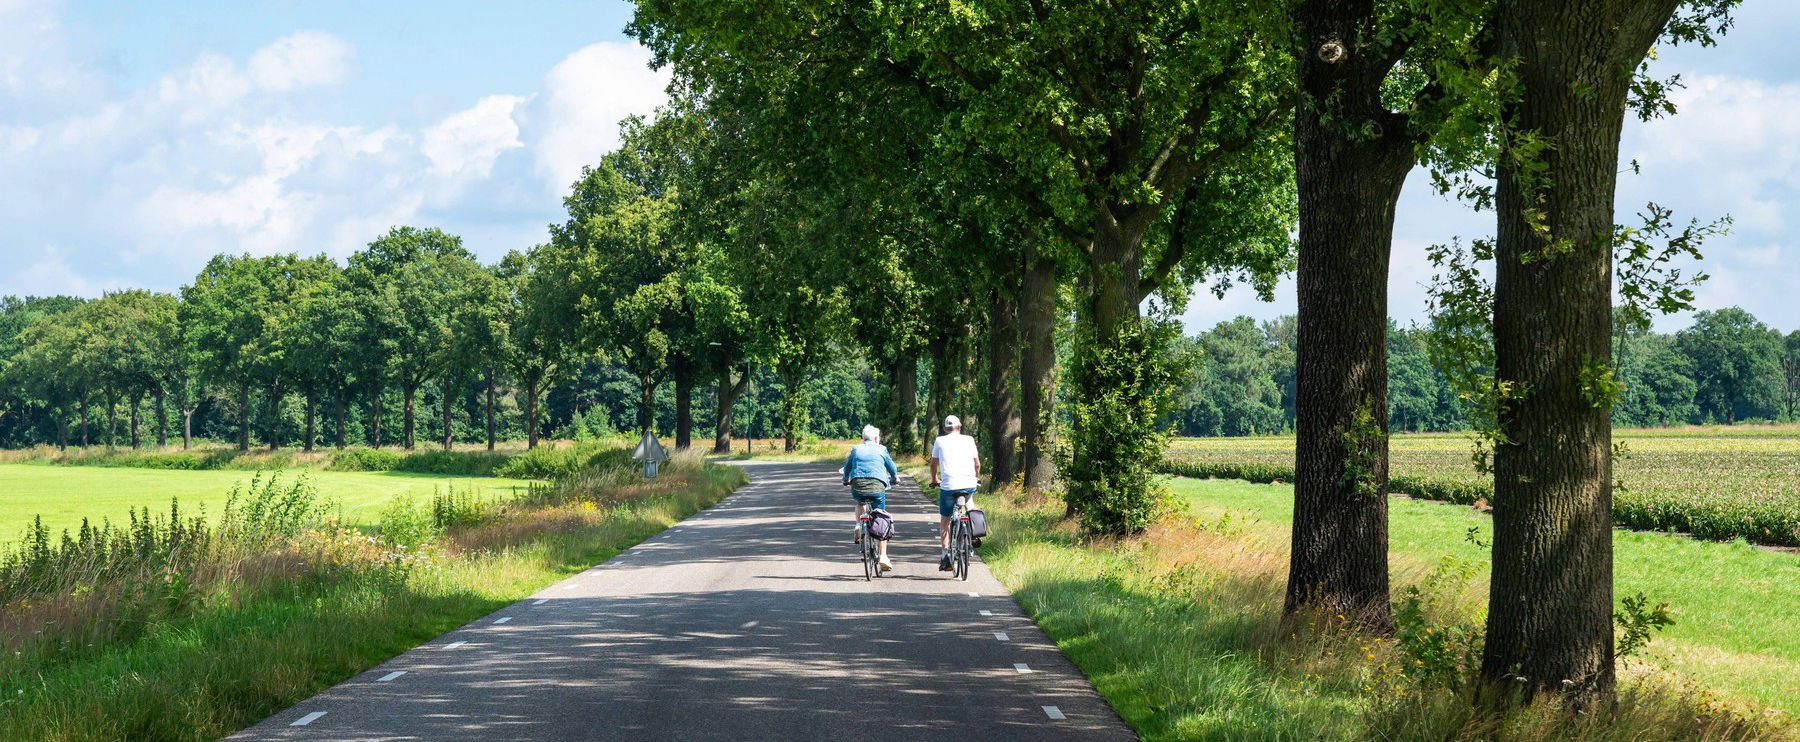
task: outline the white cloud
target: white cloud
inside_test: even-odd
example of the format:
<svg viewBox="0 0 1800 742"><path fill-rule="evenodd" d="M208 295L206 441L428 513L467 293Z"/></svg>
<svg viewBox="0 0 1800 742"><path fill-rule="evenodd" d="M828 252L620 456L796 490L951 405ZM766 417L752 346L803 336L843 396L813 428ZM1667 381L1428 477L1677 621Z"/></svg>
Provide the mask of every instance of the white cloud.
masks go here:
<svg viewBox="0 0 1800 742"><path fill-rule="evenodd" d="M551 193L561 194L574 182L583 166L596 164L601 156L619 145L618 123L633 114L646 115L666 100L669 71L649 69L650 55L647 49L632 43L600 42L578 50L553 67L547 75L540 98L542 119L538 123L534 151L537 169Z"/></svg>
<svg viewBox="0 0 1800 742"><path fill-rule="evenodd" d="M330 34L317 31L300 31L284 37L256 51L249 60L248 74L259 88L277 93L304 87L335 85L345 81L353 70L354 48L347 42Z"/></svg>
<svg viewBox="0 0 1800 742"><path fill-rule="evenodd" d="M68 295L92 297L98 296L106 291L125 287L118 280L94 281L75 271L63 257L63 251L46 247L36 260L8 276L0 286L0 293L20 295Z"/></svg>
<svg viewBox="0 0 1800 742"><path fill-rule="evenodd" d="M503 152L524 146L519 137L520 130L513 113L527 99L521 96L491 95L480 100L475 106L451 115L438 124L425 130L421 139L421 151L431 161L432 171L437 175L485 178L490 174L495 161Z"/></svg>

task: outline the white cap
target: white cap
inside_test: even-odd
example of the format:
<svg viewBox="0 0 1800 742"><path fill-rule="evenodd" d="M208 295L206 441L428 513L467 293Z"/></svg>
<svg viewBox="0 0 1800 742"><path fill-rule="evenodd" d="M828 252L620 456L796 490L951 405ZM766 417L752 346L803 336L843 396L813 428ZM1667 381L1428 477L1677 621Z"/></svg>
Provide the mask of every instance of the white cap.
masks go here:
<svg viewBox="0 0 1800 742"><path fill-rule="evenodd" d="M954 415L948 415L944 420L943 427L947 428L954 427L960 428L961 424L960 419Z"/></svg>

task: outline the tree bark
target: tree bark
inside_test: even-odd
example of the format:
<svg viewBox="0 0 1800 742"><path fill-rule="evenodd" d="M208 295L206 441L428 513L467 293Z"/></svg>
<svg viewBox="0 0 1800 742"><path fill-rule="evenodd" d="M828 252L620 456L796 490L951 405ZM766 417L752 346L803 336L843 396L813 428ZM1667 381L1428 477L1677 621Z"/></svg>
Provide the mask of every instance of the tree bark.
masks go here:
<svg viewBox="0 0 1800 742"><path fill-rule="evenodd" d="M1026 246L1026 265L1018 307L1021 345L1020 372L1021 460L1024 486L1029 490L1047 487L1055 477L1055 468L1049 447L1048 433L1051 427L1051 409L1049 402L1054 382L1055 348L1054 341L1057 283L1055 261L1032 243Z"/></svg>
<svg viewBox="0 0 1800 742"><path fill-rule="evenodd" d="M84 395L79 403L80 413L80 447L84 452L89 445L89 399Z"/></svg>
<svg viewBox="0 0 1800 742"><path fill-rule="evenodd" d="M454 441L453 420L453 407L454 389L457 385L448 380L443 383L441 399L441 413L443 429L442 442L443 450L448 451L452 450Z"/></svg>
<svg viewBox="0 0 1800 742"><path fill-rule="evenodd" d="M1512 130L1503 138L1496 193L1497 222L1494 327L1497 380L1522 392L1505 398L1498 421L1503 442L1495 447L1494 553L1482 676L1489 699L1552 693L1568 696L1578 709L1604 710L1615 693L1611 511L1612 481L1610 401L1585 391L1596 369L1605 369L1611 330L1613 210L1620 138L1630 77L1674 10L1676 1L1565 3L1556 0L1519 0L1503 5L1497 25L1502 58L1517 75L1518 89L1501 114ZM1521 152L1520 143L1536 140L1549 146ZM1543 169L1519 168L1522 159Z"/></svg>
<svg viewBox="0 0 1800 742"><path fill-rule="evenodd" d="M157 421L157 444L159 449L167 447L166 392L159 387L154 396L154 404Z"/></svg>
<svg viewBox="0 0 1800 742"><path fill-rule="evenodd" d="M656 383L651 377L640 375L638 380L640 388L640 405L638 419L638 431L640 436L654 433L655 426L654 397Z"/></svg>
<svg viewBox="0 0 1800 742"><path fill-rule="evenodd" d="M237 449L241 451L248 451L249 447L251 427L250 384L248 379L240 381L239 395L240 413L240 424L239 437Z"/></svg>
<svg viewBox="0 0 1800 742"><path fill-rule="evenodd" d="M792 452L798 449L798 442L801 412L800 407L801 398L800 387L804 380L797 369L787 368L780 371L783 381L782 405L784 437L784 452Z"/></svg>
<svg viewBox="0 0 1800 742"><path fill-rule="evenodd" d="M496 449L496 428L495 411L497 378L495 369L490 366L485 368L486 384L485 416L486 436L486 447L489 452Z"/></svg>
<svg viewBox="0 0 1800 742"><path fill-rule="evenodd" d="M942 426L954 382L954 372L951 368L951 345L945 331L941 330L927 341L927 351L930 357L932 375L928 392L926 422L928 433L921 440L921 455L928 457Z"/></svg>
<svg viewBox="0 0 1800 742"><path fill-rule="evenodd" d="M191 449L192 439L192 420L195 408L183 408L181 411L183 420L182 437L183 440L182 445L184 451Z"/></svg>
<svg viewBox="0 0 1800 742"><path fill-rule="evenodd" d="M1290 617L1303 612L1344 616L1380 631L1391 628L1387 519L1388 427L1386 331L1388 272L1396 205L1407 174L1415 164L1412 142L1391 121L1381 98L1381 86L1391 66L1372 50L1377 18L1373 3L1308 0L1295 13L1303 42L1296 50L1305 102L1295 113L1296 173L1300 207L1297 288L1296 431L1295 507L1284 613ZM1331 42L1348 51L1332 59L1319 50Z"/></svg>
<svg viewBox="0 0 1800 742"><path fill-rule="evenodd" d="M381 394L382 390L380 384L371 382L369 389L369 441L371 446L378 449L382 446L381 426L382 414Z"/></svg>
<svg viewBox="0 0 1800 742"><path fill-rule="evenodd" d="M675 387L675 403L676 449L683 450L690 448L692 440L692 416L691 409L694 374L692 364L682 361L674 364L673 372Z"/></svg>
<svg viewBox="0 0 1800 742"><path fill-rule="evenodd" d="M535 449L539 442L538 411L538 401L542 379L535 375L528 375L526 379L526 429L528 449Z"/></svg>
<svg viewBox="0 0 1800 742"><path fill-rule="evenodd" d="M106 444L109 450L116 446L117 411L118 405L115 397L109 393L106 398L107 420L107 437Z"/></svg>
<svg viewBox="0 0 1800 742"><path fill-rule="evenodd" d="M267 446L269 451L276 451L280 446L280 406L284 395L277 382L271 381L268 388L268 408L269 418Z"/></svg>
<svg viewBox="0 0 1800 742"><path fill-rule="evenodd" d="M346 390L340 385L334 385L333 394L333 411L335 423L334 445L336 449L343 449L346 444Z"/></svg>
<svg viewBox="0 0 1800 742"><path fill-rule="evenodd" d="M302 443L303 451L308 452L313 451L316 434L316 423L317 393L313 388L307 388L305 394L304 431Z"/></svg>
<svg viewBox="0 0 1800 742"><path fill-rule="evenodd" d="M900 354L890 362L888 373L892 418L889 422L890 447L897 451L905 452L915 450L919 445L918 418L918 355L916 348Z"/></svg>
<svg viewBox="0 0 1800 742"><path fill-rule="evenodd" d="M130 403L129 434L131 447L133 451L139 450L140 446L140 409L141 401L138 397L132 396Z"/></svg>
<svg viewBox="0 0 1800 742"><path fill-rule="evenodd" d="M736 382L732 381L736 364L723 362L720 366L716 392L716 409L714 453L727 454L731 452L731 428L735 412L734 407L737 400L747 387L748 375L739 375Z"/></svg>
<svg viewBox="0 0 1800 742"><path fill-rule="evenodd" d="M409 383L403 387L403 448L409 451L414 449L415 443L415 405L416 385Z"/></svg>
<svg viewBox="0 0 1800 742"><path fill-rule="evenodd" d="M1014 258L1003 262L996 275L1000 279L990 293L987 359L987 390L988 412L985 424L988 433L991 465L990 481L997 486L1012 482L1017 471L1016 447L1021 427L1015 385L1019 371L1019 342L1017 300L1015 293L1019 272Z"/></svg>

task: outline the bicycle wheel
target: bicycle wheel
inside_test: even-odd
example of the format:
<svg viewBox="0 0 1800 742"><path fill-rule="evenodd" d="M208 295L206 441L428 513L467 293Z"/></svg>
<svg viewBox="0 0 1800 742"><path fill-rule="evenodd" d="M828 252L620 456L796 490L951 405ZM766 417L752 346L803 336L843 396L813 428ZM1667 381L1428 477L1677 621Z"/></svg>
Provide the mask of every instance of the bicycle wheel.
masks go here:
<svg viewBox="0 0 1800 742"><path fill-rule="evenodd" d="M956 547L954 556L956 563L956 574L959 580L968 581L970 565L970 554L972 550L970 533L966 524L963 524L956 534Z"/></svg>
<svg viewBox="0 0 1800 742"><path fill-rule="evenodd" d="M872 540L865 530L859 546L861 559L864 569L865 581L871 581L874 573L878 568L873 562L871 556L872 552L868 545Z"/></svg>

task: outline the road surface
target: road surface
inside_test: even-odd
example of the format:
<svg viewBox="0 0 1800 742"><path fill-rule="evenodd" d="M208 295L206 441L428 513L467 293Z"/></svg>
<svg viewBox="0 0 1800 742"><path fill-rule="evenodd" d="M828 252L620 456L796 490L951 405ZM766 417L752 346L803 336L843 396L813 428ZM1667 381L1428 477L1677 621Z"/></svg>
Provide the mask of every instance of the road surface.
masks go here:
<svg viewBox="0 0 1800 742"><path fill-rule="evenodd" d="M1106 740L1135 738L1089 683L1036 627L981 563L964 583L936 569L935 511L909 479L889 494L900 532L889 551L897 569L885 578L866 583L851 535L850 498L829 464L744 463L753 480L727 499L608 561L392 659L229 738L247 740Z"/></svg>

